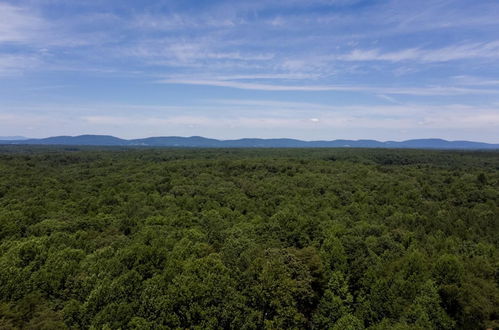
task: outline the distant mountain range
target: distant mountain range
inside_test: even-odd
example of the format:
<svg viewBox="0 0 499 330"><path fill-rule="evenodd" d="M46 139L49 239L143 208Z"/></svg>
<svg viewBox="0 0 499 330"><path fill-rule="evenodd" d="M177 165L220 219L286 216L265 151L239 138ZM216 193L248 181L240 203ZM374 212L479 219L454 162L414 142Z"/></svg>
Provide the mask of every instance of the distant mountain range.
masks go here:
<svg viewBox="0 0 499 330"><path fill-rule="evenodd" d="M382 142L374 140L342 140L320 141L305 141L294 139L268 139L248 138L233 140L221 140L206 138L198 136L186 137L152 137L140 139L134 139L128 140L106 135L81 135L79 136L60 136L37 139L30 139L22 138L16 139L8 138L0 139L0 144L35 145L108 146L125 146L164 147L186 147L209 148L337 148L341 147L362 148L405 148L428 149L499 149L499 144L491 144L478 142L464 141L448 141L441 139L417 139L398 142L394 141L390 141Z"/></svg>

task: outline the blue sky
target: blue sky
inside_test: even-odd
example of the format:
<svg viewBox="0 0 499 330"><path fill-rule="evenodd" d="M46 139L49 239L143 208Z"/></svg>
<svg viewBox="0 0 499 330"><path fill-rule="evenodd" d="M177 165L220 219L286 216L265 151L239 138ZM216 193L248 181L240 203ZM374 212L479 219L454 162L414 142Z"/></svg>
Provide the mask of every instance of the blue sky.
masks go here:
<svg viewBox="0 0 499 330"><path fill-rule="evenodd" d="M463 139L499 143L499 0L437 0L400 1L323 0L157 1L103 0L36 0L10 1L0 0L0 136L21 135L32 137L87 134L109 134L126 138L175 135L184 136L199 135L216 138L265 137L289 137L309 140L322 139L361 139L398 140L434 137L456 140Z"/></svg>

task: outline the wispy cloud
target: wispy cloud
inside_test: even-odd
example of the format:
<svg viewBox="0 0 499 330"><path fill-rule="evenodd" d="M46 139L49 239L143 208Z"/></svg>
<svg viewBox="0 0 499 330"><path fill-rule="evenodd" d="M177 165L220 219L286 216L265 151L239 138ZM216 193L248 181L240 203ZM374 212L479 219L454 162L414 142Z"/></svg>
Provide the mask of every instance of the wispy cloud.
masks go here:
<svg viewBox="0 0 499 330"><path fill-rule="evenodd" d="M453 45L444 48L428 49L412 48L391 52L384 52L377 49L366 50L356 49L348 54L334 57L338 59L348 61L389 61L393 62L406 61L437 62L443 62L447 61L486 58L499 58L499 41L494 41L483 43L473 43Z"/></svg>
<svg viewBox="0 0 499 330"><path fill-rule="evenodd" d="M46 28L46 22L41 18L30 10L29 9L15 6L5 3L0 3L0 43L10 42L15 43L23 43L30 42L42 33Z"/></svg>
<svg viewBox="0 0 499 330"><path fill-rule="evenodd" d="M217 76L213 77L217 80L297 80L316 79L321 76L317 74L305 73L271 73L269 74L255 74L235 75Z"/></svg>
<svg viewBox="0 0 499 330"><path fill-rule="evenodd" d="M336 92L361 92L379 94L388 94L411 95L425 96L448 95L479 94L499 94L499 91L491 89L479 89L471 88L449 87L434 86L424 87L410 87L404 88L360 86L310 85L281 85L273 84L251 83L238 81L224 80L204 80L182 79L166 79L158 81L160 83L169 84L197 85L223 87L251 90L272 91L290 91L313 92L335 91Z"/></svg>
<svg viewBox="0 0 499 330"><path fill-rule="evenodd" d="M186 29L195 29L218 28L234 27L236 25L244 23L244 19L233 16L225 17L211 13L196 16L176 13L174 14L165 15L151 14L139 14L134 16L129 24L134 28L161 31L176 31Z"/></svg>
<svg viewBox="0 0 499 330"><path fill-rule="evenodd" d="M7 76L16 75L24 71L36 68L40 66L41 62L39 58L35 56L31 55L21 55L1 54L0 52L0 77Z"/></svg>
<svg viewBox="0 0 499 330"><path fill-rule="evenodd" d="M462 76L456 76L452 77L456 84L460 85L479 86L494 86L499 85L499 79L494 79L479 77L460 75Z"/></svg>

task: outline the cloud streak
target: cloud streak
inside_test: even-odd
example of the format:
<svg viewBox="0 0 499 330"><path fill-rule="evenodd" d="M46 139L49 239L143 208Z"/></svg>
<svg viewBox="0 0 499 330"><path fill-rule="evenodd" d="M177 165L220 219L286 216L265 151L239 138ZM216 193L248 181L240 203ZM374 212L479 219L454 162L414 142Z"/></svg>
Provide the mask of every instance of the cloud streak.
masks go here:
<svg viewBox="0 0 499 330"><path fill-rule="evenodd" d="M296 91L303 92L356 92L380 94L406 95L427 96L459 95L468 94L487 94L498 95L499 91L491 89L478 89L472 88L450 87L433 86L429 87L409 87L405 88L383 87L359 86L310 85L282 85L244 82L228 80L204 80L182 79L164 79L157 82L165 84L200 85L205 86L222 87L248 90L288 92Z"/></svg>
<svg viewBox="0 0 499 330"><path fill-rule="evenodd" d="M499 58L499 41L493 41L484 43L473 43L454 45L442 48L432 49L426 49L412 48L391 52L383 52L377 49L369 50L364 50L356 49L348 54L334 57L339 60L350 61L388 61L392 62L409 61L432 62L442 62L460 60L464 60L486 58L495 59Z"/></svg>
<svg viewBox="0 0 499 330"><path fill-rule="evenodd" d="M31 42L45 30L46 26L46 22L41 18L25 8L15 6L5 3L0 3L0 43L26 43Z"/></svg>

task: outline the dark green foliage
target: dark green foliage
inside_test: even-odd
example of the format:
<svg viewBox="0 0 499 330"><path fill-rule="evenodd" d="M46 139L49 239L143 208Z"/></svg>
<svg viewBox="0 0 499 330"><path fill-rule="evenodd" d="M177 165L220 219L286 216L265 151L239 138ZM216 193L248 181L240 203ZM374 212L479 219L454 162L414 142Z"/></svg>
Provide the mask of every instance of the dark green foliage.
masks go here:
<svg viewBox="0 0 499 330"><path fill-rule="evenodd" d="M499 152L332 149L296 150L284 149L258 150L69 148L0 146L0 329L233 329L480 329L499 326Z"/></svg>

